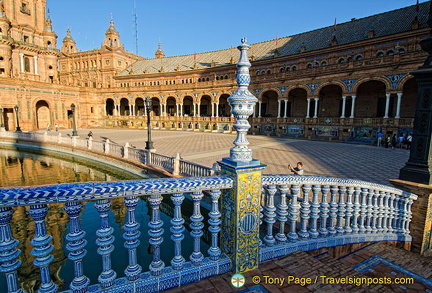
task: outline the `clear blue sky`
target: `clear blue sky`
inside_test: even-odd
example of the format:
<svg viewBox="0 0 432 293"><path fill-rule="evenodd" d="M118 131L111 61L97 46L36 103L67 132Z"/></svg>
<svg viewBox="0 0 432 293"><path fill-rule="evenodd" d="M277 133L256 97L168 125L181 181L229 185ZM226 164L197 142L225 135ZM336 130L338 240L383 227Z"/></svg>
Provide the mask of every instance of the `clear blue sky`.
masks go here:
<svg viewBox="0 0 432 293"><path fill-rule="evenodd" d="M333 25L336 17L337 23L347 22L354 18L360 18L416 4L416 0L364 0L360 1L344 0L325 1L321 0L281 0L265 1L252 0L246 1L234 0L90 0L47 0L47 8L49 9L54 29L58 36L58 48L60 48L68 26L79 50L83 51L100 48L109 25L111 15L119 32L121 41L126 50L136 53L134 14L136 12L138 28L138 54L147 58L154 58L154 53L160 40L166 56L176 56L224 49L238 46L242 37L246 37L249 43L256 43L283 37ZM420 4L426 1L420 0Z"/></svg>

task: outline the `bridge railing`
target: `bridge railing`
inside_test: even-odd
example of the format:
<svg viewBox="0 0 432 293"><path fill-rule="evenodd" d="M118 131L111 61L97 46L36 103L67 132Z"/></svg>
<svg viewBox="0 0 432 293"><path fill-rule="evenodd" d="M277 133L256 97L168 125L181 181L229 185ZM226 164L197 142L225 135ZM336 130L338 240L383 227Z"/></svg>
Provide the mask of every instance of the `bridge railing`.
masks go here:
<svg viewBox="0 0 432 293"><path fill-rule="evenodd" d="M39 268L41 284L39 288L45 292L56 292L59 286L50 278L50 265L53 261L52 236L47 233L47 211L53 204L57 210L60 203L69 218L68 232L65 230L69 262L73 263L74 277L69 286L71 292L127 292L146 287L150 293L203 279L207 277L229 271L231 267L231 260L218 242L221 235L222 219L228 217L220 212L220 198L230 194L234 184L230 177L225 175L215 177L169 178L114 182L97 182L28 187L0 188L0 272L5 273L9 292L19 292L17 273L21 263L19 256L24 249L12 234L11 219L16 207L23 206L33 220L35 236L30 242L35 266ZM289 254L297 250L305 251L347 244L376 241L411 241L409 226L411 215L411 205L417 196L391 187L362 181L327 177L284 175L263 175L261 196L262 218L259 254L262 261ZM99 228L96 233L97 252L103 261L101 267L91 267L91 271L100 271L97 284L92 284L85 274L89 269L83 266L83 259L91 252L86 250L86 238L93 237L83 230L87 225L81 217L83 204L87 202L92 203L98 214ZM123 231L124 247L114 247L113 226L110 226L111 202L115 199L123 200L124 210ZM112 268L112 254L119 255L117 250L127 250L129 261L124 270L125 277L117 278L122 272ZM151 260L148 271L144 272L138 261L137 250L144 245L150 245ZM149 205L149 221L138 223L137 204L139 198L145 198ZM182 241L186 234L185 229L189 229L191 239L188 244L193 247L190 255L182 254ZM164 231L160 210L171 210L169 218L170 228ZM193 210L187 220L183 214L185 196L191 200ZM205 252L200 244L203 235L209 235L209 249ZM172 242L172 252L161 251L161 242ZM146 230L149 236L148 244L140 243L141 230ZM170 262L170 266L161 259L161 253L174 255ZM170 207L165 207L162 194L170 197ZM204 215L208 220L205 224Z"/></svg>
<svg viewBox="0 0 432 293"><path fill-rule="evenodd" d="M409 242L413 239L410 235L409 225L412 217L411 208L413 201L417 199L416 195L388 186L357 180L328 177L285 175L263 175L262 183L263 191L261 200L262 210L262 244L260 252L260 262L284 255L297 250L309 251L323 248L355 243L379 241L394 241Z"/></svg>
<svg viewBox="0 0 432 293"><path fill-rule="evenodd" d="M70 292L111 292L110 289L116 292L133 292L134 289L145 288L147 292L155 292L203 279L210 276L229 271L231 266L229 258L222 254L218 241L220 226L219 198L223 190L232 188L233 182L228 176L199 178L170 178L115 182L97 182L28 187L0 188L0 271L6 275L8 292L21 292L17 276L21 264L20 255L22 251L29 249L21 246L12 233L11 222L12 215L17 207L23 206L33 220L35 235L31 241L25 240L32 245L32 254L35 258L33 271L38 267L40 275L40 292L58 292L58 285L51 279L50 268L55 260L53 254L52 236L47 233L47 215L51 205L58 210L58 203L70 218L65 238L69 261L74 265L73 279L69 285ZM124 247L114 247L114 228L109 219L112 215L111 199L123 200L125 218L122 226L124 242ZM83 229L89 225L81 220L83 204L91 202L99 215L99 228L93 236ZM87 243L86 238L96 238L97 252L102 260L102 267L83 266L83 258L92 251L86 249ZM173 212L169 221L170 229L164 231L161 214L163 195L168 195L170 200ZM122 272L113 270L114 257L122 249L127 251L129 260L127 266L123 268L125 277L117 278ZM145 198L149 205L149 222L139 224L137 206L139 198ZM150 246L151 260L148 269L143 269L138 262L139 258L137 251L148 251L146 246ZM193 206L190 217L185 220L182 214L184 197L190 198ZM182 248L182 241L188 232L193 247L191 255L184 255ZM98 284L90 284L90 279L85 275L90 271L99 271ZM209 250L204 251L201 245L202 234L210 234ZM208 211L200 206L205 193L209 196L211 206ZM140 243L140 235L144 230L149 236L149 243ZM161 258L161 253L174 255L169 264L165 263ZM170 242L172 251L161 251L161 242Z"/></svg>
<svg viewBox="0 0 432 293"><path fill-rule="evenodd" d="M45 142L55 143L88 149L93 151L102 152L106 154L124 158L128 158L151 166L157 167L176 175L189 176L193 177L202 176L211 176L215 174L215 172L212 168L188 161L184 160L179 157L173 157L144 150L134 148L127 143L123 146L110 142L109 139L102 142L87 138L85 139L77 137L65 136L60 133L57 135L48 135L48 133L26 132L0 132L0 138L17 139L24 141Z"/></svg>

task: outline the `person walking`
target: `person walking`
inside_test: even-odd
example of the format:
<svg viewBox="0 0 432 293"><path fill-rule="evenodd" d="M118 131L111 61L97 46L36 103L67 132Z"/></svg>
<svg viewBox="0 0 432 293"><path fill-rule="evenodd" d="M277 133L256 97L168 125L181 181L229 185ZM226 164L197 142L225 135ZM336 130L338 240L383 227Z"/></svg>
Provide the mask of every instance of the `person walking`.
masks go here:
<svg viewBox="0 0 432 293"><path fill-rule="evenodd" d="M394 149L397 145L397 138L396 134L393 134L392 138L391 139L391 148Z"/></svg>
<svg viewBox="0 0 432 293"><path fill-rule="evenodd" d="M378 131L377 138L377 147L382 147L382 141L383 135L381 131L379 133Z"/></svg>

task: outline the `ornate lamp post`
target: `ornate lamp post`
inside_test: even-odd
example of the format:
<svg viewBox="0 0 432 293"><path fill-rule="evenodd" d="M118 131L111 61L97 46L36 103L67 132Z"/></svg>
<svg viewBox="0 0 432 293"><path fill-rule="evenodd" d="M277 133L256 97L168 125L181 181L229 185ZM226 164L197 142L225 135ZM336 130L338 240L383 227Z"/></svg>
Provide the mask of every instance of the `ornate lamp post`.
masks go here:
<svg viewBox="0 0 432 293"><path fill-rule="evenodd" d="M75 111L75 107L76 107L74 103L71 104L72 115L73 127L72 136L78 136L77 130L76 128Z"/></svg>
<svg viewBox="0 0 432 293"><path fill-rule="evenodd" d="M21 130L19 124L19 119L18 115L19 117L18 112L19 108L17 105L15 106L14 107L16 119L16 132L21 132Z"/></svg>
<svg viewBox="0 0 432 293"><path fill-rule="evenodd" d="M147 117L147 126L148 140L146 141L146 145L145 149L149 150L153 149L153 143L151 140L151 125L150 114L151 110L152 102L151 98L147 97L145 100L146 109Z"/></svg>

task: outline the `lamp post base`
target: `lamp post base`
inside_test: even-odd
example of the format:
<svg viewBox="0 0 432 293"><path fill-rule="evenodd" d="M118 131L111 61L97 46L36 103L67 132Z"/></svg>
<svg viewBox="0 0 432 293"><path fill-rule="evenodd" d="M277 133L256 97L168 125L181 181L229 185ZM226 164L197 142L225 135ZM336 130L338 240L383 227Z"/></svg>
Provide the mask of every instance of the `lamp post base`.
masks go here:
<svg viewBox="0 0 432 293"><path fill-rule="evenodd" d="M153 142L151 141L146 141L146 145L145 149L148 150L153 150Z"/></svg>

